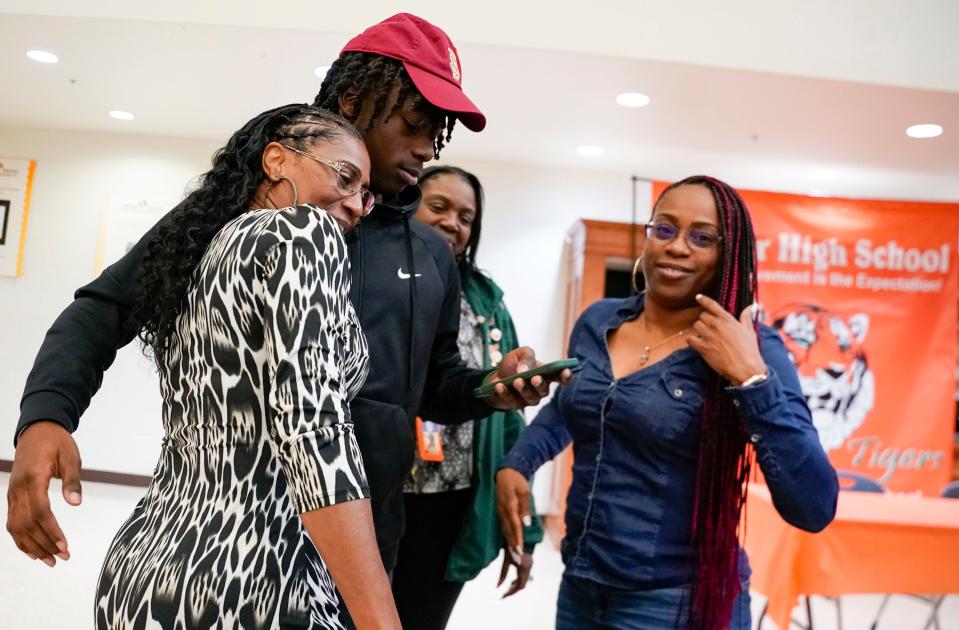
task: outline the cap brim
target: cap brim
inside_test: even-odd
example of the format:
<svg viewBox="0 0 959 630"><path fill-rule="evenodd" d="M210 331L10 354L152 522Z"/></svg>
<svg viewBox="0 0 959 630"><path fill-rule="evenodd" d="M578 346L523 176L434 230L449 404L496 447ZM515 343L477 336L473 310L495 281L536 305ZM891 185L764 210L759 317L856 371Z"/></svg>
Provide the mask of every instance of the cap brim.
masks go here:
<svg viewBox="0 0 959 630"><path fill-rule="evenodd" d="M417 89L428 102L438 108L453 114L470 130L476 132L482 131L486 124L486 118L479 109L463 92L458 86L425 71L404 61L404 66Z"/></svg>

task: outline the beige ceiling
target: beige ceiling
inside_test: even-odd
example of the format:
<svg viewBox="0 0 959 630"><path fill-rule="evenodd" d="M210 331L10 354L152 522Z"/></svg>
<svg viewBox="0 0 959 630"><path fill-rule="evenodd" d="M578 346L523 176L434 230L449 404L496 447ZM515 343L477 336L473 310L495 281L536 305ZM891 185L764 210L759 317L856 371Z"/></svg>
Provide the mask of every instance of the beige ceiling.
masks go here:
<svg viewBox="0 0 959 630"><path fill-rule="evenodd" d="M959 2L848 1L844 2L592 2L589 11L549 12L547 3L493 2L449 8L450 3L408 2L402 6L438 23L452 34L460 49L466 90L487 113L490 126L480 135L459 128L444 158L465 161L477 158L540 163L670 178L706 171L747 187L860 196L959 200ZM366 3L358 10L331 11L325 2L242 3L210 2L123 3L106 0L80 3L1 0L0 5L0 126L46 127L223 139L252 114L281 102L310 100L320 86L312 68L332 60L349 35L397 10L383 3ZM934 121L947 129L942 137L918 142L904 136L906 125ZM635 90L648 94L653 102L647 108L628 110L613 103L616 93ZM48 48L62 57L59 65L41 66L23 56L28 48ZM599 144L606 151L600 159L580 158L574 151L579 144ZM126 124L105 117L107 109L133 110L138 119ZM836 179L817 182L810 173L826 168Z"/></svg>
<svg viewBox="0 0 959 630"><path fill-rule="evenodd" d="M128 0L0 0L0 12L42 15L311 30L349 35L398 11L414 12L442 26L460 42L565 51L667 61L927 89L959 91L959 2L952 0L703 0L596 0L590 2L510 0L466 2L427 0L344 2L318 2L314 0L166 0L162 2L132 2Z"/></svg>

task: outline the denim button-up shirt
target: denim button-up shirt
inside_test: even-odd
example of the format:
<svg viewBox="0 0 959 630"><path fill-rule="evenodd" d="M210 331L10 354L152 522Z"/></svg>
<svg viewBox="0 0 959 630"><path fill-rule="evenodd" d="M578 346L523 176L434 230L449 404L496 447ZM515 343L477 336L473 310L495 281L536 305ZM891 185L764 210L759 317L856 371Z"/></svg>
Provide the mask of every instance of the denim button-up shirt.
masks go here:
<svg viewBox="0 0 959 630"><path fill-rule="evenodd" d="M567 573L619 588L657 588L691 583L695 572L695 550L690 541L703 389L708 366L693 348L683 348L648 367L614 380L607 345L608 334L643 311L643 295L629 298L601 300L583 312L570 337L569 354L581 361L570 384L559 388L504 459L503 466L515 469L527 477L573 441L573 478L567 499L566 520L567 532L561 548ZM760 326L760 346L770 376L755 386L725 390L741 413L741 419L754 448L777 510L793 526L818 532L833 519L838 491L837 477L820 444L794 368L779 335L770 327Z"/></svg>

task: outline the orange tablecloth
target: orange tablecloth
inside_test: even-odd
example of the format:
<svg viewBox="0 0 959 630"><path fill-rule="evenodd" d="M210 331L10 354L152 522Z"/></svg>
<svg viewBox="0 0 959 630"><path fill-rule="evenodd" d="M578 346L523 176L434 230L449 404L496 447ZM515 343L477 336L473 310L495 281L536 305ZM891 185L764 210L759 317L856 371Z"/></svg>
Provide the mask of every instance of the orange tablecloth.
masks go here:
<svg viewBox="0 0 959 630"><path fill-rule="evenodd" d="M767 596L769 601L767 615L783 630L788 629L790 614L801 594L838 595L856 593L959 593L959 500L924 497L913 497L841 491L835 520L822 532L813 535L786 524L773 507L768 487L751 483L748 497L745 546L753 570L751 588Z"/></svg>

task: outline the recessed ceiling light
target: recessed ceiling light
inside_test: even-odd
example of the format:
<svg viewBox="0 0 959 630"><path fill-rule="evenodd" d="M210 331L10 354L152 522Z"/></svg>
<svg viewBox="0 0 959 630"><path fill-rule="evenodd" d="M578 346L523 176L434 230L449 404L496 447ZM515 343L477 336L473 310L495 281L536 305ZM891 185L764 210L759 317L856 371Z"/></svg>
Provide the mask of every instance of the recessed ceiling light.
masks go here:
<svg viewBox="0 0 959 630"><path fill-rule="evenodd" d="M943 127L937 124L916 124L907 128L906 133L909 137L923 139L937 137L943 133Z"/></svg>
<svg viewBox="0 0 959 630"><path fill-rule="evenodd" d="M325 78L326 74L327 74L331 67L332 66L323 65L325 66L319 66L315 68L314 73L317 77L321 78Z"/></svg>
<svg viewBox="0 0 959 630"><path fill-rule="evenodd" d="M43 63L52 64L57 63L59 60L58 56L51 52L39 50L30 50L25 54L32 60Z"/></svg>
<svg viewBox="0 0 959 630"><path fill-rule="evenodd" d="M616 97L616 103L625 107L635 107L633 108L644 107L650 103L650 98L644 94L632 92L620 94Z"/></svg>
<svg viewBox="0 0 959 630"><path fill-rule="evenodd" d="M820 169L818 170L814 170L810 172L809 177L814 181L818 181L822 182L838 180L838 174L834 171L826 169Z"/></svg>
<svg viewBox="0 0 959 630"><path fill-rule="evenodd" d="M576 148L577 154L583 157L599 157L603 155L603 149L600 147L592 145L583 145Z"/></svg>
<svg viewBox="0 0 959 630"><path fill-rule="evenodd" d="M135 115L127 111L119 110L111 110L109 113L110 117L119 120L127 121L131 121L135 119Z"/></svg>

